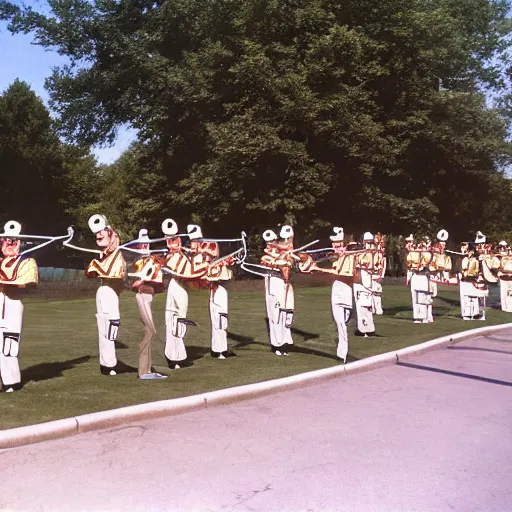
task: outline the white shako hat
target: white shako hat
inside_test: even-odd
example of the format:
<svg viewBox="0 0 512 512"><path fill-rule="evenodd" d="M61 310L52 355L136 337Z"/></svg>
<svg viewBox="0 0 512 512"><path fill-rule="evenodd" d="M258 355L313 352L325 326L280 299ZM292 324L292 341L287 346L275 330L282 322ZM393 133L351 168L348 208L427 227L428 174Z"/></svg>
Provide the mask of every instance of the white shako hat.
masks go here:
<svg viewBox="0 0 512 512"><path fill-rule="evenodd" d="M365 232L363 236L363 241L373 241L374 239L374 235L370 232Z"/></svg>
<svg viewBox="0 0 512 512"><path fill-rule="evenodd" d="M504 247L508 247L508 243L504 240L503 240L501 241L500 241L498 245Z"/></svg>
<svg viewBox="0 0 512 512"><path fill-rule="evenodd" d="M437 237L438 241L445 242L448 240L449 234L444 228L437 233Z"/></svg>
<svg viewBox="0 0 512 512"><path fill-rule="evenodd" d="M9 220L4 226L4 232L1 236L10 237L15 237L20 235L22 227L20 223L16 221L12 220Z"/></svg>
<svg viewBox="0 0 512 512"><path fill-rule="evenodd" d="M280 237L283 239L287 239L294 236L294 232L292 227L288 225L283 225L280 231Z"/></svg>
<svg viewBox="0 0 512 512"><path fill-rule="evenodd" d="M266 230L262 235L263 238L265 242L269 242L277 239L277 236L275 232L269 229L270 230Z"/></svg>
<svg viewBox="0 0 512 512"><path fill-rule="evenodd" d="M149 242L150 240L148 234L148 230L144 228L143 228L139 230L138 239L138 241L143 242Z"/></svg>
<svg viewBox="0 0 512 512"><path fill-rule="evenodd" d="M409 236L405 238L405 241L410 242L414 242L414 238L413 234L410 234Z"/></svg>
<svg viewBox="0 0 512 512"><path fill-rule="evenodd" d="M187 225L187 233L189 236L190 240L198 239L203 237L202 232L200 226L192 224Z"/></svg>
<svg viewBox="0 0 512 512"><path fill-rule="evenodd" d="M477 231L475 239L475 243L478 244L486 243L486 237L482 232L478 231Z"/></svg>
<svg viewBox="0 0 512 512"><path fill-rule="evenodd" d="M342 227L333 227L333 229L334 235L332 235L329 237L331 241L336 242L338 242L343 241L344 237L344 231Z"/></svg>
<svg viewBox="0 0 512 512"><path fill-rule="evenodd" d="M172 219L170 218L166 218L162 223L162 231L165 236L169 236L176 235L178 232L178 226L176 222Z"/></svg>
<svg viewBox="0 0 512 512"><path fill-rule="evenodd" d="M89 227L94 234L95 234L104 229L108 227L108 223L107 218L103 215L99 214L95 214L90 217L88 223Z"/></svg>

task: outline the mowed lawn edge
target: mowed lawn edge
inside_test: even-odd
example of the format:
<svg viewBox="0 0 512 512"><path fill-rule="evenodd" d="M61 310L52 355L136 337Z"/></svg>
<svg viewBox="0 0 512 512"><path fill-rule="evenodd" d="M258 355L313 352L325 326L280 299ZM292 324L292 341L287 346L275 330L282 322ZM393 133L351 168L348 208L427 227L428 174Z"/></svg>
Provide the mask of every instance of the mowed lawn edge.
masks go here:
<svg viewBox="0 0 512 512"><path fill-rule="evenodd" d="M261 291L230 291L229 345L235 356L222 361L210 357L210 329L207 290L190 290L188 318L196 320L199 326L189 328L185 342L193 367L170 371L163 355L165 335L164 317L165 295L161 293L154 298L153 311L158 333L153 345L153 365L156 370L169 375L168 379L157 381L140 381L137 377L138 344L143 332L133 293L126 292L121 295L121 327L117 345L117 353L125 372L115 376L102 376L99 371L95 306L95 299L51 300L29 298L26 303L20 355L23 389L15 393L0 393L0 430L126 406L193 395L199 393L279 378L337 365L336 350L336 328L331 316L330 287L295 288L296 312L293 329L294 349L289 358L271 354L267 333L264 295ZM467 322L460 319L458 288L442 288L435 302L435 322L431 324L413 324L410 292L404 285L384 285L384 316L375 316L376 337L364 338L355 336L355 317L349 321L349 362L412 345L460 331L510 322L512 315L489 307L486 321Z"/></svg>

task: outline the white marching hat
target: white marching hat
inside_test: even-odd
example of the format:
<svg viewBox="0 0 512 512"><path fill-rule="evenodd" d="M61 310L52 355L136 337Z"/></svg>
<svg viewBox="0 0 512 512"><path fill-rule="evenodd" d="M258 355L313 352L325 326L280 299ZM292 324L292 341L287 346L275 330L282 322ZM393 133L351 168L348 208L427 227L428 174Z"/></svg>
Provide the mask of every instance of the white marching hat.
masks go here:
<svg viewBox="0 0 512 512"><path fill-rule="evenodd" d="M98 214L94 214L96 215L93 215L89 218L88 223L89 227L94 234L95 234L104 229L108 226L108 222L106 217L104 215Z"/></svg>
<svg viewBox="0 0 512 512"><path fill-rule="evenodd" d="M284 239L286 239L294 236L294 232L292 227L288 225L285 225L281 228L280 233L280 237Z"/></svg>
<svg viewBox="0 0 512 512"><path fill-rule="evenodd" d="M138 239L141 242L149 242L150 240L148 234L148 230L144 228L139 230Z"/></svg>
<svg viewBox="0 0 512 512"><path fill-rule="evenodd" d="M189 236L190 240L198 239L203 237L202 232L200 226L192 224L187 225L187 233Z"/></svg>
<svg viewBox="0 0 512 512"><path fill-rule="evenodd" d="M264 232L262 236L265 242L269 242L277 239L277 236L275 232L269 229Z"/></svg>
<svg viewBox="0 0 512 512"><path fill-rule="evenodd" d="M413 234L410 234L409 236L405 238L405 241L412 242L414 241L414 237Z"/></svg>
<svg viewBox="0 0 512 512"><path fill-rule="evenodd" d="M169 236L176 235L178 232L178 226L176 222L172 219L170 218L166 218L162 223L162 231L164 235Z"/></svg>
<svg viewBox="0 0 512 512"><path fill-rule="evenodd" d="M342 227L333 227L333 229L334 235L330 236L330 240L334 242L343 241L344 237L344 231Z"/></svg>
<svg viewBox="0 0 512 512"><path fill-rule="evenodd" d="M365 232L363 236L363 241L373 241L374 239L374 235L370 232Z"/></svg>
<svg viewBox="0 0 512 512"><path fill-rule="evenodd" d="M437 239L442 242L446 242L448 240L449 234L444 228L437 233Z"/></svg>
<svg viewBox="0 0 512 512"><path fill-rule="evenodd" d="M477 231L475 239L475 243L478 244L487 242L486 241L486 237L482 232L478 231Z"/></svg>
<svg viewBox="0 0 512 512"><path fill-rule="evenodd" d="M503 241L500 241L498 245L500 246L507 247L508 245L508 244L505 240L501 240Z"/></svg>
<svg viewBox="0 0 512 512"><path fill-rule="evenodd" d="M15 237L20 235L22 227L20 223L16 221L12 220L9 220L4 226L4 231L3 235L8 236Z"/></svg>

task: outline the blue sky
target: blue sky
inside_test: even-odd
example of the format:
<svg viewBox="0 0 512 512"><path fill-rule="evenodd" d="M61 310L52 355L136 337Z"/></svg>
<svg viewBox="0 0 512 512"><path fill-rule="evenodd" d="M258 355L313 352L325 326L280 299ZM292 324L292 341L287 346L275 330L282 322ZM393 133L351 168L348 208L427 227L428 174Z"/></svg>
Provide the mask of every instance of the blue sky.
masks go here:
<svg viewBox="0 0 512 512"><path fill-rule="evenodd" d="M65 63L65 59L56 53L46 51L40 47L32 44L32 36L20 34L12 36L7 29L7 23L0 21L0 92L4 91L16 78L27 82L42 100L48 105L48 95L44 88L44 81L51 73L51 68ZM102 148L93 148L93 152L100 163L112 163L128 146L135 136L133 132L124 128L119 130L118 138L112 147Z"/></svg>

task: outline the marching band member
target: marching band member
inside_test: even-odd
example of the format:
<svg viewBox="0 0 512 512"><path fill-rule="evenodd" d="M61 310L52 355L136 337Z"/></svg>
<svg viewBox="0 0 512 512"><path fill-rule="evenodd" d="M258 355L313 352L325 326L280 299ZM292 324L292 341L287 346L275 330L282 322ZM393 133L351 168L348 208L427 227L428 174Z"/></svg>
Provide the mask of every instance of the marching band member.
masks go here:
<svg viewBox="0 0 512 512"><path fill-rule="evenodd" d="M451 276L452 266L452 259L446 252L446 242L448 239L449 235L446 230L442 229L437 234L437 242L432 247L433 256L430 268L431 274L430 272L431 287L434 285L433 289L437 290L437 286L438 283L447 284L457 284L458 282L457 278ZM432 295L437 296L437 291L435 291Z"/></svg>
<svg viewBox="0 0 512 512"><path fill-rule="evenodd" d="M198 253L196 239L203 237L199 226L189 225L186 236L190 239L190 249L183 246L181 237L185 236L178 234L178 227L175 221L167 218L162 225L162 230L165 236L168 250L163 268L164 272L171 274L172 278L169 283L167 295L165 312L166 334L165 356L171 369L177 369L187 366L191 366L192 363L187 361L187 354L184 342L184 337L189 325L197 325L194 321L187 319L188 301L188 293L182 285L183 281L199 279L205 276L208 270L208 264L202 254Z"/></svg>
<svg viewBox="0 0 512 512"><path fill-rule="evenodd" d="M461 315L464 320L471 320L476 319L485 320L486 299L489 293L487 282L497 282L497 278L491 272L499 267L499 261L490 254L486 242L486 237L479 231L476 236L474 244L463 243L461 246L461 251L465 256L462 261L461 268L460 297L461 295Z"/></svg>
<svg viewBox="0 0 512 512"><path fill-rule="evenodd" d="M268 304L270 313L269 319L270 337L273 352L277 355L289 356L289 350L293 343L291 332L291 326L293 321L294 311L294 294L293 287L290 282L291 271L294 261L300 261L300 258L293 253L293 240L294 234L292 226L284 225L280 231L280 241L276 243L277 253L275 259L270 263L272 269L280 272L270 276L265 284L269 287L266 292L269 298ZM262 260L262 265L265 265L265 260Z"/></svg>
<svg viewBox="0 0 512 512"><path fill-rule="evenodd" d="M502 311L508 312L512 312L512 250L506 241L500 241L499 245L500 253L500 265L498 274L500 286L500 299Z"/></svg>
<svg viewBox="0 0 512 512"><path fill-rule="evenodd" d="M354 268L354 258L346 253L347 248L344 243L344 232L342 227L333 227L334 235L330 236L333 251L336 258L333 262L333 267L332 271L336 274L336 279L333 283L331 294L331 307L332 313L338 332L337 357L346 363L348 351L348 336L347 325L351 315L353 306L352 297L353 289L352 291Z"/></svg>
<svg viewBox="0 0 512 512"><path fill-rule="evenodd" d="M126 269L126 264L119 246L119 237L103 215L95 214L88 221L89 227L96 236L96 243L99 249L88 249L75 246L69 243L71 238L63 243L70 248L86 252L97 254L98 256L90 262L86 270L86 277L99 279L100 285L96 293L97 319L99 338L99 349L100 371L103 375L116 375L117 360L115 346L115 342L117 338L120 325L119 296L124 287L124 280ZM69 228L72 237L73 229Z"/></svg>
<svg viewBox="0 0 512 512"><path fill-rule="evenodd" d="M369 232L365 232L363 238L364 250L356 256L354 267L354 280L353 289L356 307L357 321L357 329L358 333L366 337L374 333L375 329L373 317L375 310L373 275L381 275L383 264L383 255L379 252L375 250L374 235Z"/></svg>
<svg viewBox="0 0 512 512"><path fill-rule="evenodd" d="M242 239L224 240L202 240L203 247L216 248L212 251L205 255L209 262L209 268L208 272L204 278L210 283L210 290L209 307L211 327L211 356L223 360L229 355L227 339L228 317L228 293L225 287L220 283L230 280L233 276L233 271L228 267L236 263L242 263L245 258L246 253L245 244L245 233L242 233ZM219 242L243 242L243 247L234 251L226 256L220 257Z"/></svg>
<svg viewBox="0 0 512 512"><path fill-rule="evenodd" d="M427 239L422 240L418 245L414 244L412 235L406 239L407 263L408 272L407 277L410 285L413 307L413 313L414 323L426 323L433 322L432 303L432 290L430 284L430 272L429 268L433 258L430 245L430 241Z"/></svg>
<svg viewBox="0 0 512 512"><path fill-rule="evenodd" d="M163 260L161 256L150 253L159 251L151 251L150 246L151 242L158 242L165 239L149 240L147 229L141 229L137 239L127 243L119 248L137 253L142 256L134 262L135 271L127 276L135 279L131 287L136 293L136 300L141 319L144 326L144 336L139 345L138 374L140 380L149 380L166 379L166 375L151 371L152 361L152 342L156 332L152 312L153 294L162 292L164 288L164 277L162 269Z"/></svg>
<svg viewBox="0 0 512 512"><path fill-rule="evenodd" d="M387 265L387 261L385 255L385 238L379 233L375 235L375 251L382 256L380 260L380 270L373 275L373 297L375 314L379 315L383 315L382 300L383 290L381 281L382 281L385 275Z"/></svg>
<svg viewBox="0 0 512 512"><path fill-rule="evenodd" d="M27 257L28 254L45 246L57 240L68 238L70 234L59 237L52 237L21 234L21 225L15 221L8 221L4 227L4 233L0 234L2 254L0 258L0 302L1 306L0 327L0 376L5 392L13 392L21 389L21 377L18 358L21 336L23 313L24 308L21 299L23 290L38 283L38 270L36 262L33 258ZM21 252L21 240L46 240L46 241Z"/></svg>

